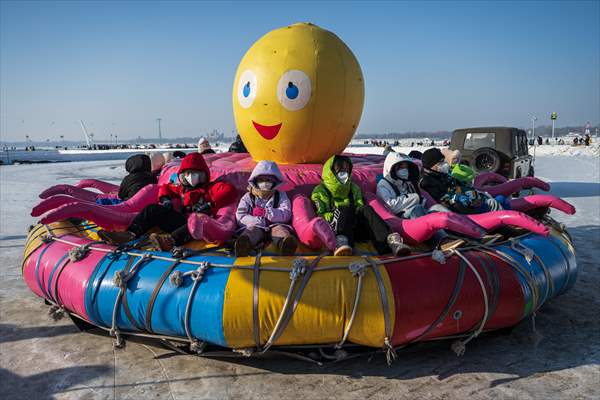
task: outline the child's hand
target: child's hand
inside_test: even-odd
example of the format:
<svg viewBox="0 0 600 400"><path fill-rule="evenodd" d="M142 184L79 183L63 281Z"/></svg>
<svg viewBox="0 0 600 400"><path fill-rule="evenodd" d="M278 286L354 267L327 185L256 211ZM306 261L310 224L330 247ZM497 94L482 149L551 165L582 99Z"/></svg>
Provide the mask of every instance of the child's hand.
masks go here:
<svg viewBox="0 0 600 400"><path fill-rule="evenodd" d="M256 217L264 217L266 213L265 208L261 207L254 207L252 211L252 215Z"/></svg>

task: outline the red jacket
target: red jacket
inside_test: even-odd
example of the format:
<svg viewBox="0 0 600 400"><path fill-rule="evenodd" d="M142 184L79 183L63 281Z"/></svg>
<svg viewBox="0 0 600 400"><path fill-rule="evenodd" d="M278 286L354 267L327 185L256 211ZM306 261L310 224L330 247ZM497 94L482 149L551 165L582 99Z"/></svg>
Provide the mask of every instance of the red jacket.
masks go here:
<svg viewBox="0 0 600 400"><path fill-rule="evenodd" d="M186 213L192 212L192 207L201 200L212 203L212 213L214 217L217 210L234 202L237 198L237 192L234 186L226 182L210 182L210 171L203 157L200 153L191 153L184 157L178 170L178 175L187 170L198 170L206 173L208 183L195 188L189 188L181 183L175 184L168 183L160 186L158 197L168 196L173 202L174 208L179 211Z"/></svg>

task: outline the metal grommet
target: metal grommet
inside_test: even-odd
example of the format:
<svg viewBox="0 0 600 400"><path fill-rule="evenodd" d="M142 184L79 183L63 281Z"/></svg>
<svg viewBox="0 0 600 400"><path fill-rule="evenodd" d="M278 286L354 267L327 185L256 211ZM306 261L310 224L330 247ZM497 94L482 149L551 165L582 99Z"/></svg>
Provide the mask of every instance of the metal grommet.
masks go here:
<svg viewBox="0 0 600 400"><path fill-rule="evenodd" d="M463 314L461 310L457 310L453 313L453 317L456 321L457 320L461 319Z"/></svg>

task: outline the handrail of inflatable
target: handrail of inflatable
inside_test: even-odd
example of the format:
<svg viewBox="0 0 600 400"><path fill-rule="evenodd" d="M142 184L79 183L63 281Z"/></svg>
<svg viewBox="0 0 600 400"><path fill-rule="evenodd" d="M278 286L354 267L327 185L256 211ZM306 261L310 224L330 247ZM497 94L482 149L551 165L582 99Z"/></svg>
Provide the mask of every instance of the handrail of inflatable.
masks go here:
<svg viewBox="0 0 600 400"><path fill-rule="evenodd" d="M101 206L114 211L129 212L139 212L148 205L156 203L158 195L158 185L152 184L143 188L131 198L119 204L113 205L99 205ZM95 201L93 201L78 199L72 196L64 194L58 194L53 196L43 199L32 209L31 214L32 216L37 217L42 215L47 212L65 204L75 203L96 205Z"/></svg>
<svg viewBox="0 0 600 400"><path fill-rule="evenodd" d="M539 194L537 195L533 195L520 198L512 199L510 203L513 210L522 211L527 211L538 208L554 208L572 216L576 212L575 207L566 201L556 196L547 194Z"/></svg>
<svg viewBox="0 0 600 400"><path fill-rule="evenodd" d="M83 179L78 182L75 186L81 188L91 188L96 189L103 193L108 194L117 193L119 190L119 185L117 185L96 179Z"/></svg>
<svg viewBox="0 0 600 400"><path fill-rule="evenodd" d="M406 219L400 218L390 212L384 204L375 196L369 193L365 193L365 197L368 203L386 222L392 229L392 230L401 234L404 240L411 244L421 243L429 239L440 229L445 229L472 237L476 238L480 238L484 232L480 227L465 216L450 212L446 213L439 212L430 214L414 219Z"/></svg>
<svg viewBox="0 0 600 400"><path fill-rule="evenodd" d="M521 190L526 189L537 188L546 191L550 191L550 184L539 179L535 177L521 177L498 185L492 186L485 186L478 189L488 192L492 196L504 195L502 196L508 196L513 193L519 192Z"/></svg>
<svg viewBox="0 0 600 400"><path fill-rule="evenodd" d="M40 222L46 224L70 218L86 219L92 221L102 228L108 230L125 230L133 220L137 213L130 212L116 211L104 206L87 203L75 203L66 203L51 211L42 218Z"/></svg>
<svg viewBox="0 0 600 400"><path fill-rule="evenodd" d="M43 199L56 195L61 194L65 194L73 197L77 199L90 201L95 202L96 199L103 198L114 198L118 196L115 194L108 194L95 192L67 184L58 184L60 185L55 185L43 191L39 196L42 200Z"/></svg>
<svg viewBox="0 0 600 400"><path fill-rule="evenodd" d="M322 217L316 217L312 203L305 195L296 195L293 199L292 204L293 216L292 225L298 236L301 243L312 249L317 249L326 248L333 251L336 245L336 240L335 235L330 226Z"/></svg>
<svg viewBox="0 0 600 400"><path fill-rule="evenodd" d="M509 181L507 178L497 173L493 172L488 172L486 173L482 173L475 176L473 184L475 188L482 188L485 186L492 184L501 184Z"/></svg>
<svg viewBox="0 0 600 400"><path fill-rule="evenodd" d="M197 240L201 240L210 243L223 243L230 239L236 231L237 225L235 214L237 208L233 204L220 208L217 212L216 219L204 214L192 213L188 218L188 228L193 238Z"/></svg>

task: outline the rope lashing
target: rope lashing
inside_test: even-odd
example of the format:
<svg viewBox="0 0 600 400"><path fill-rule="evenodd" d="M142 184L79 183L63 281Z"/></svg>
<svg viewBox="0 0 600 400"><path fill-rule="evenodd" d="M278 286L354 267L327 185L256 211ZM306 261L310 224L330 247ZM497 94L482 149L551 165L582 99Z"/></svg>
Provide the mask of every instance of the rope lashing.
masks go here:
<svg viewBox="0 0 600 400"><path fill-rule="evenodd" d="M195 270L182 274L182 276L190 276L193 282L186 304L184 320L184 324L186 335L190 343L190 350L196 353L200 353L206 348L206 343L198 340L192 336L190 324L191 308L192 303L196 290L203 278L205 273L210 267L210 263L204 262Z"/></svg>
<svg viewBox="0 0 600 400"><path fill-rule="evenodd" d="M274 343L284 331L296 308L303 293L304 289L318 264L325 255L324 253L314 259L311 265L307 267L308 263L306 259L302 258L298 258L293 261L292 271L290 274L291 281L282 310L274 328L269 338L262 349L260 351L261 354L266 352ZM303 278L294 295L294 290L298 279L302 274ZM294 297L293 301L290 300Z"/></svg>
<svg viewBox="0 0 600 400"><path fill-rule="evenodd" d="M146 253L135 263L129 272L122 270L116 271L113 280L113 282L119 289L113 308L112 321L110 332L111 336L115 337L116 340L114 344L115 349L124 347L125 343L120 333L117 323L117 315L121 302L122 298L125 293L127 287L127 283L135 274L141 265L152 258L150 253Z"/></svg>
<svg viewBox="0 0 600 400"><path fill-rule="evenodd" d="M458 340L451 345L452 350L459 356L463 356L466 350L466 346L470 341L478 336L483 330L488 319L489 311L489 303L487 291L484 283L479 273L470 260L466 257L457 249L452 249L451 252L463 260L474 274L480 286L484 302L484 313L480 324L476 330L464 340Z"/></svg>
<svg viewBox="0 0 600 400"><path fill-rule="evenodd" d="M341 349L343 345L346 341L349 334L352 326L354 322L355 318L359 305L362 291L364 275L367 269L371 265L364 263L354 262L349 265L348 268L352 275L357 278L357 284L355 293L355 297L351 314L350 318L344 330L343 336L341 340L333 347L336 349Z"/></svg>
<svg viewBox="0 0 600 400"><path fill-rule="evenodd" d="M54 239L54 237L50 234L40 235L40 240L45 244L47 244L53 241Z"/></svg>
<svg viewBox="0 0 600 400"><path fill-rule="evenodd" d="M187 258L189 256L188 254L188 250L182 246L175 246L171 251L171 253L173 257L179 259L183 258Z"/></svg>
<svg viewBox="0 0 600 400"><path fill-rule="evenodd" d="M253 305L253 337L256 349L259 349L261 345L260 338L260 332L259 309L259 290L260 268L262 253L260 249L256 256L254 265L253 274L253 299L252 297Z"/></svg>
<svg viewBox="0 0 600 400"><path fill-rule="evenodd" d="M169 279L172 284L177 287L181 286L183 283L183 273L180 271L178 270L172 273Z"/></svg>
<svg viewBox="0 0 600 400"><path fill-rule="evenodd" d="M383 348L386 354L386 360L388 365L391 365L393 361L397 358L397 355L391 341L391 338L393 334L392 329L391 314L390 305L388 301L386 289L383 278L376 262L371 257L365 257L365 258L372 268L378 286L384 317L384 324L385 334Z"/></svg>

